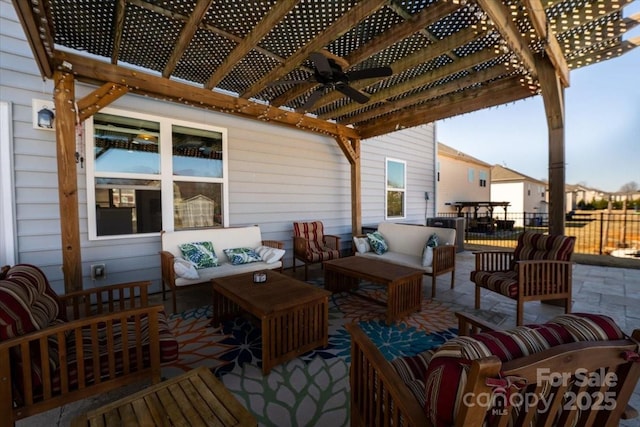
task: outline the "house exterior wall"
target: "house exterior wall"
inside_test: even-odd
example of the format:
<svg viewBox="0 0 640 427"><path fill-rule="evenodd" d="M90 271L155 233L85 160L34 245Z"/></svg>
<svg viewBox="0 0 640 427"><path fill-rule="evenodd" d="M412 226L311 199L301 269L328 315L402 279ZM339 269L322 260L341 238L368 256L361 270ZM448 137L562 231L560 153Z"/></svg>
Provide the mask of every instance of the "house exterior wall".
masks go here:
<svg viewBox="0 0 640 427"><path fill-rule="evenodd" d="M229 188L229 224L233 226L259 224L264 238L284 241L286 250L285 265L291 265L292 247L292 221L322 219L327 233L341 235L344 249L349 248L351 236L351 199L350 166L334 139L298 130L135 95L125 95L109 107L223 127L228 130ZM16 262L35 264L42 268L57 292L64 293L58 195L55 132L32 128L32 99L52 100L52 81L43 82L11 2L0 0L0 100L11 106L15 209ZM377 223L384 220L385 158L390 157L407 161L406 222L423 223L426 210L425 191L434 191L434 129L431 124L363 141L361 146L362 170L362 223ZM135 280L152 280L154 289L160 290L160 235L120 239L88 240L86 170L78 165L78 191L83 284L85 288ZM90 277L90 265L105 262L107 279L93 282ZM82 98L96 88L76 83L76 98Z"/></svg>
<svg viewBox="0 0 640 427"><path fill-rule="evenodd" d="M522 216L521 213L524 212L523 186L523 182L505 182L501 183L492 183L490 187L491 193L491 201L508 201L510 204L507 209L507 218L515 220L514 226L519 227L523 226ZM502 208L496 208L494 211L494 218L503 219L504 215ZM517 213L517 216L511 218L508 213Z"/></svg>
<svg viewBox="0 0 640 427"><path fill-rule="evenodd" d="M439 171L438 191L437 200L437 213L452 213L456 212L456 208L446 204L460 201L489 201L491 196L491 190L490 183L491 171L490 166L483 166L476 163L462 160L439 154L437 167ZM481 187L479 183L480 179L480 172L484 172L487 178L486 187ZM470 173L474 175L470 181ZM483 207L479 212L483 211Z"/></svg>

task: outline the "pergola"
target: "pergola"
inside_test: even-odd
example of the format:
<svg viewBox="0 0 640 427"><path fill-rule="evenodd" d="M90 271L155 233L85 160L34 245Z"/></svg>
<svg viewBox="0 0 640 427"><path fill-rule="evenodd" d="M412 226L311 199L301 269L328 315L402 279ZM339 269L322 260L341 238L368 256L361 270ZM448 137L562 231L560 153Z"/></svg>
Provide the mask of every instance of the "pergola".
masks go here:
<svg viewBox="0 0 640 427"><path fill-rule="evenodd" d="M355 0L333 1L301 0L12 0L43 77L54 81L54 96L64 277L67 291L82 283L74 126L128 92L322 134L334 137L351 166L352 229L361 228L360 183L360 140L541 94L544 99L549 135L550 232L564 232L564 89L570 85L570 70L618 56L640 45L640 39L622 41L622 34L637 23L640 17L623 18L623 9L632 0ZM384 66L392 68L391 77L355 81L351 86L371 96L366 104L355 103L335 90L325 92L309 111L299 111L316 84L271 85L278 80L306 80L313 75L309 54L324 50L345 60L345 71ZM75 80L97 86L94 92L80 100L75 97Z"/></svg>

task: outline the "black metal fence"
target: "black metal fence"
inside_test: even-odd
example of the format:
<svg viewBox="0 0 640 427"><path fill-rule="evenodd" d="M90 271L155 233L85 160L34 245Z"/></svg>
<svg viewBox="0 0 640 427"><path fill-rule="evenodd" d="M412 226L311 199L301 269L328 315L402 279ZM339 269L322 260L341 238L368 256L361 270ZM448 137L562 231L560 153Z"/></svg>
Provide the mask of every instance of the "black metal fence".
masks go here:
<svg viewBox="0 0 640 427"><path fill-rule="evenodd" d="M577 236L575 253L603 255L628 256L632 257L640 252L640 212L629 210L626 214L621 211L608 212L604 211L578 211L566 215L565 235ZM471 213L463 213L465 220L465 243L503 247L515 247L517 239L520 233L526 230L533 230L541 232L548 232L548 214L534 213L494 213L493 217L480 213L476 216ZM437 216L451 218L459 216L455 213L442 213Z"/></svg>

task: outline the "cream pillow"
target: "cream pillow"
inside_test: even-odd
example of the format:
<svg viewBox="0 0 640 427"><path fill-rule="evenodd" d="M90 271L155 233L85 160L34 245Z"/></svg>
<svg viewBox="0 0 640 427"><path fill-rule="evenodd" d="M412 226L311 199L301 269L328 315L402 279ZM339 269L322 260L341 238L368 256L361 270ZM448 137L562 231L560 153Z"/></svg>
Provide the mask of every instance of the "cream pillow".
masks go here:
<svg viewBox="0 0 640 427"><path fill-rule="evenodd" d="M189 279L198 279L199 275L196 269L194 264L190 261L182 258L175 258L174 263L174 270L177 276L182 278Z"/></svg>
<svg viewBox="0 0 640 427"><path fill-rule="evenodd" d="M270 264L278 262L285 254L285 250L272 247L264 246L260 246L254 250L266 264Z"/></svg>
<svg viewBox="0 0 640 427"><path fill-rule="evenodd" d="M371 251L371 246L370 246L368 238L364 237L355 237L354 235L353 240L354 244L358 253L365 253Z"/></svg>

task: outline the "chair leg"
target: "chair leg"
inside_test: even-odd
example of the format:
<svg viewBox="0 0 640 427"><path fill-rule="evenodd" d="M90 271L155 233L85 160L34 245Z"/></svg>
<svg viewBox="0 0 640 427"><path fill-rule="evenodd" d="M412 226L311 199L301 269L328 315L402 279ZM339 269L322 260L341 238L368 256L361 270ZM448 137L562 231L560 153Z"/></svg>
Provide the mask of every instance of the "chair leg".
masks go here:
<svg viewBox="0 0 640 427"><path fill-rule="evenodd" d="M293 261L293 271L295 274L296 268L296 258L294 254Z"/></svg>
<svg viewBox="0 0 640 427"><path fill-rule="evenodd" d="M308 263L306 263L304 264L305 274L305 281L309 280L308 279Z"/></svg>
<svg viewBox="0 0 640 427"><path fill-rule="evenodd" d="M571 308L572 304L571 297L567 297L565 300L565 314L567 314L571 313L572 307Z"/></svg>
<svg viewBox="0 0 640 427"><path fill-rule="evenodd" d="M480 300L481 290L480 286L476 285L475 292L475 309L480 309Z"/></svg>
<svg viewBox="0 0 640 427"><path fill-rule="evenodd" d="M455 270L452 270L451 275L451 289L454 289L455 281Z"/></svg>
<svg viewBox="0 0 640 427"><path fill-rule="evenodd" d="M177 289L172 289L172 298L173 312L174 314L177 313L177 296L176 298Z"/></svg>
<svg viewBox="0 0 640 427"><path fill-rule="evenodd" d="M436 275L432 275L432 293L431 297L432 299L435 298L436 294Z"/></svg>

